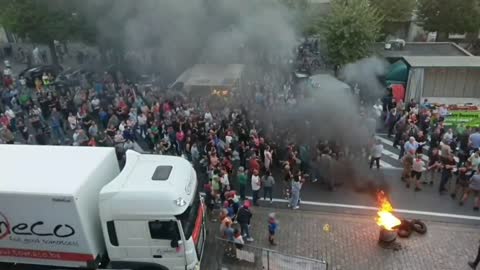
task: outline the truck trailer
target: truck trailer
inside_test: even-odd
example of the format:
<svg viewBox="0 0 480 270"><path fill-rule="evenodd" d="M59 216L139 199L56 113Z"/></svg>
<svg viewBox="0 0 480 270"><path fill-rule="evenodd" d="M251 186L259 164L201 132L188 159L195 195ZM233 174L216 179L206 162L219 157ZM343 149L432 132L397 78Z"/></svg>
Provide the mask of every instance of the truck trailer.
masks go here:
<svg viewBox="0 0 480 270"><path fill-rule="evenodd" d="M186 269L199 269L205 241L205 206L199 194L196 172L188 161L179 157L155 155L143 155L130 150L126 152L126 166L120 171L114 148L57 146L0 145L0 166L1 170L0 185L0 262L5 263L44 266L48 269L62 268L155 270Z"/></svg>

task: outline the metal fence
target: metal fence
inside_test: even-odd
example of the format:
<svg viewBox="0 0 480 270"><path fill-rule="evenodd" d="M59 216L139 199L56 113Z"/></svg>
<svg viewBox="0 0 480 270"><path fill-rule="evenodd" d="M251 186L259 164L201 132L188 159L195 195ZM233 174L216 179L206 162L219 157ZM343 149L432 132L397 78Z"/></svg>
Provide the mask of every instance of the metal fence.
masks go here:
<svg viewBox="0 0 480 270"><path fill-rule="evenodd" d="M240 246L235 244L234 243L220 238L215 238L216 246L215 256L216 254L217 269L228 270L289 270L296 270L300 269L305 270L327 270L329 265L324 261L296 256L286 255L273 250L266 249L245 244Z"/></svg>

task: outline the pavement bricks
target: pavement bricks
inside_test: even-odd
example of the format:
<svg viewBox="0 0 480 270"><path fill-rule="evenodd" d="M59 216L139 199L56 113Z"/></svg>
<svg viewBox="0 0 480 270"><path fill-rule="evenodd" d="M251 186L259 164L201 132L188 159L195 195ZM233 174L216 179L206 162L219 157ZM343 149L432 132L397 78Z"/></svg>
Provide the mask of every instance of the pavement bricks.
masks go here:
<svg viewBox="0 0 480 270"><path fill-rule="evenodd" d="M399 251L384 249L378 245L379 228L374 221L374 212L371 216L361 215L349 215L320 212L257 207L252 210L254 216L251 230L254 240L253 245L268 248L286 254L325 260L329 265L328 269L345 270L367 270L371 269L388 270L456 270L469 269L466 263L474 258L478 247L479 233L479 226L435 222L424 220L428 227L428 234L422 235L414 233L407 239L396 238L403 248ZM270 212L276 212L279 223L279 230L277 236L278 246L270 247L267 240L267 217ZM214 231L218 231L218 224L210 224L210 244L215 235ZM324 232L323 227L327 223L331 228L331 232ZM213 256L211 247L207 247L206 256ZM203 264L210 265L203 269L216 269L213 264Z"/></svg>

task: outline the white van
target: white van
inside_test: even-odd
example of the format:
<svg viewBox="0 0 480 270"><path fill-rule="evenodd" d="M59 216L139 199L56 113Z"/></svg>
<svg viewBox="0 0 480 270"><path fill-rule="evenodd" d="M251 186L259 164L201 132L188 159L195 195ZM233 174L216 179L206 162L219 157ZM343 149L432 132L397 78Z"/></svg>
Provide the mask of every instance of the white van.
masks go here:
<svg viewBox="0 0 480 270"><path fill-rule="evenodd" d="M50 146L0 145L0 262L61 267L97 269L155 269L159 270L174 269L198 269L205 241L204 205L199 196L195 171L188 161L178 157L151 155L143 155L128 150L125 168L120 172L114 148Z"/></svg>

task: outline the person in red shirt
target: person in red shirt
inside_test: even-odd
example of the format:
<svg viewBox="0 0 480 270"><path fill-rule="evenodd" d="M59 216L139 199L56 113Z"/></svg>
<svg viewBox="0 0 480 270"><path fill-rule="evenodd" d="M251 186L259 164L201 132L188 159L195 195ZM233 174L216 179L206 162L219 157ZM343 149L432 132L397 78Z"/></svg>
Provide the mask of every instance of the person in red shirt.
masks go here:
<svg viewBox="0 0 480 270"><path fill-rule="evenodd" d="M10 126L10 121L8 117L4 114L2 114L4 113L0 114L0 125L6 126L6 127Z"/></svg>
<svg viewBox="0 0 480 270"><path fill-rule="evenodd" d="M253 155L250 159L249 164L249 168L252 173L255 170L260 171L260 164L256 155L257 154L253 154Z"/></svg>
<svg viewBox="0 0 480 270"><path fill-rule="evenodd" d="M95 147L97 146L97 141L96 143L95 137L93 137L89 140L88 145L88 146Z"/></svg>

